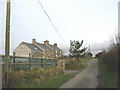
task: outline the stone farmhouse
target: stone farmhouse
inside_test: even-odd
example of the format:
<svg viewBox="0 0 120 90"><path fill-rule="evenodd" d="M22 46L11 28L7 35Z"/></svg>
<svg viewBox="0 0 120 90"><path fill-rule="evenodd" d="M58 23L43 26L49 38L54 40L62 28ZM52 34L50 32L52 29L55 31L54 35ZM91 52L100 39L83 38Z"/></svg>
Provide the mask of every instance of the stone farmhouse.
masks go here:
<svg viewBox="0 0 120 90"><path fill-rule="evenodd" d="M48 40L44 41L44 44L36 42L36 39L32 39L32 43L28 43L24 42L20 43L17 47L13 52L13 54L14 56L23 57L40 58L45 59L50 59L61 58L62 56L62 50L61 49L57 47L57 43L54 43L54 45L49 44L49 41Z"/></svg>

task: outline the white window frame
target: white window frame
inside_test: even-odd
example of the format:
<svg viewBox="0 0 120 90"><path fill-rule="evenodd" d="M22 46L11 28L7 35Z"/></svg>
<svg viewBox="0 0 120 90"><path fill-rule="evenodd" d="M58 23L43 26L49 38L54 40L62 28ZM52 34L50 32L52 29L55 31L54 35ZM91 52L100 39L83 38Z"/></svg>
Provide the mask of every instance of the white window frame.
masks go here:
<svg viewBox="0 0 120 90"><path fill-rule="evenodd" d="M56 49L55 51L56 55L58 52Z"/></svg>
<svg viewBox="0 0 120 90"><path fill-rule="evenodd" d="M57 57L58 57L57 53L56 56Z"/></svg>

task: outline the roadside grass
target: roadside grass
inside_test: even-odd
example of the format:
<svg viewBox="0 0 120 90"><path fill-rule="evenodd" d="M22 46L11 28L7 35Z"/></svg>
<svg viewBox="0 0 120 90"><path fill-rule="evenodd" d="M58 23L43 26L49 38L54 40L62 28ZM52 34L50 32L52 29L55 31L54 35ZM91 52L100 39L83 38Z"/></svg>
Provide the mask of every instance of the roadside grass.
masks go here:
<svg viewBox="0 0 120 90"><path fill-rule="evenodd" d="M68 74L64 73L62 68L58 67L53 67L55 68L36 68L29 70L25 71L21 70L17 71L12 71L10 75L9 81L10 83L10 87L13 88L58 88L62 85L67 81L76 75L72 74Z"/></svg>
<svg viewBox="0 0 120 90"><path fill-rule="evenodd" d="M58 88L62 85L67 81L73 77L75 75L66 74L62 74L64 75L60 75L58 78L54 78L46 80L42 82L37 81L39 82L35 81L32 81L34 82L24 84L19 87L22 88Z"/></svg>
<svg viewBox="0 0 120 90"><path fill-rule="evenodd" d="M36 68L29 70L26 71L22 70L15 71L11 71L10 78L10 84L11 88L58 88L62 85L67 81L74 77L77 74L70 74L64 73L62 68L58 67L51 68L47 67L49 68ZM74 64L69 63L71 64L68 66L72 66L73 65L73 66L73 67L71 67L76 69L73 70L82 70L88 65L83 62L82 61L82 65L80 61L80 63L75 62ZM71 69L69 69L71 70L73 69ZM75 67L74 66L74 65L75 65L75 66Z"/></svg>
<svg viewBox="0 0 120 90"><path fill-rule="evenodd" d="M93 57L84 57L80 59L82 60L81 61L85 62L89 60L93 59Z"/></svg>
<svg viewBox="0 0 120 90"><path fill-rule="evenodd" d="M98 59L99 72L101 77L103 81L103 83L105 86L105 88L118 88L118 74L116 73L112 73L108 72L104 64L101 63L101 59Z"/></svg>

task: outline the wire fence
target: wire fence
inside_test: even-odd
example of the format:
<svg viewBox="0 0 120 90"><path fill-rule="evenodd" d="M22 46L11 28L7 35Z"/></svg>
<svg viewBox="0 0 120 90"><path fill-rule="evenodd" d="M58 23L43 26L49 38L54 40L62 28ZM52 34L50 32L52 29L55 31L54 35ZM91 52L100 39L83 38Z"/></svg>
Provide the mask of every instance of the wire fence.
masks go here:
<svg viewBox="0 0 120 90"><path fill-rule="evenodd" d="M49 67L56 67L57 65L57 60L55 59L48 59L34 58L20 57L10 57L9 60L9 65L10 69L15 70L27 70L33 68L39 68L42 67L40 68ZM5 57L2 57L2 64L3 62L2 67L6 67L5 66L4 62L3 64L4 60Z"/></svg>
<svg viewBox="0 0 120 90"><path fill-rule="evenodd" d="M27 78L30 76L31 75L35 76L37 74L33 72L35 71L32 71L31 73L30 70L32 70L36 69L35 68L39 70L40 70L42 70L38 68L44 68L43 70L45 69L46 71L48 67L52 68L57 67L57 59L48 59L34 58L20 57L16 57L10 56L8 60L9 61L8 67L7 64L5 64L6 60L5 56L0 56L0 62L1 66L2 70L1 68L2 74L2 87L5 88L9 86L10 87L12 87L20 84L18 82L22 81L21 80L20 78L22 73L20 72L22 71L26 72L26 75L28 71L29 72L30 72L30 73L31 74L26 76L28 76ZM42 72L41 75L44 75L44 72ZM7 66L8 68L9 66L8 70L9 69L7 73ZM39 73L41 71L38 71L38 72ZM27 82L29 80L27 80L26 78ZM8 79L7 78L8 76ZM23 80L23 77L22 78ZM7 82L8 81L8 84Z"/></svg>

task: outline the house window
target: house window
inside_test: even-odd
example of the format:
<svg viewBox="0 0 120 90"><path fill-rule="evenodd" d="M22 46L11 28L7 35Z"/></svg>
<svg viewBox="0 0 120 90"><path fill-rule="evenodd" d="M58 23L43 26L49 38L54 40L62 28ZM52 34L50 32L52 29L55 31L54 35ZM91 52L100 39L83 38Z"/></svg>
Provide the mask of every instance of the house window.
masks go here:
<svg viewBox="0 0 120 90"><path fill-rule="evenodd" d="M37 50L37 48L33 48L36 50Z"/></svg>
<svg viewBox="0 0 120 90"><path fill-rule="evenodd" d="M15 52L13 52L14 57L15 56Z"/></svg>
<svg viewBox="0 0 120 90"><path fill-rule="evenodd" d="M56 53L56 57L57 59L57 55Z"/></svg>
<svg viewBox="0 0 120 90"><path fill-rule="evenodd" d="M62 54L62 51L60 49L60 54L59 54L61 58Z"/></svg>
<svg viewBox="0 0 120 90"><path fill-rule="evenodd" d="M62 55L62 51L60 51L60 55Z"/></svg>
<svg viewBox="0 0 120 90"><path fill-rule="evenodd" d="M23 47L20 48L23 50Z"/></svg>
<svg viewBox="0 0 120 90"><path fill-rule="evenodd" d="M55 53L57 53L57 50L55 50Z"/></svg>

